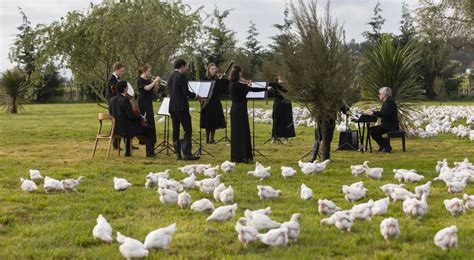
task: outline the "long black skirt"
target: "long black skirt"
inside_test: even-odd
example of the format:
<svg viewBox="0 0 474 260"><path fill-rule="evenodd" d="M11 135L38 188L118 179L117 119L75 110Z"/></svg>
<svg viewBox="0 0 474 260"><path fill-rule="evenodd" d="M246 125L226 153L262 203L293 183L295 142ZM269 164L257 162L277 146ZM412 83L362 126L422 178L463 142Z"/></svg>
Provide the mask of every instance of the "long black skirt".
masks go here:
<svg viewBox="0 0 474 260"><path fill-rule="evenodd" d="M230 112L231 124L231 162L248 162L253 160L251 141L250 133L250 129L248 117L247 104L246 102L233 102Z"/></svg>
<svg viewBox="0 0 474 260"><path fill-rule="evenodd" d="M200 128L203 128L209 131L212 131L218 129L226 128L226 124L225 117L222 106L220 98L216 97L212 97L207 106L201 111L200 118Z"/></svg>
<svg viewBox="0 0 474 260"><path fill-rule="evenodd" d="M273 121L272 133L272 137L286 138L295 137L295 131L292 112L292 105L290 101L284 100L280 98L275 98L273 105L273 113L272 117Z"/></svg>

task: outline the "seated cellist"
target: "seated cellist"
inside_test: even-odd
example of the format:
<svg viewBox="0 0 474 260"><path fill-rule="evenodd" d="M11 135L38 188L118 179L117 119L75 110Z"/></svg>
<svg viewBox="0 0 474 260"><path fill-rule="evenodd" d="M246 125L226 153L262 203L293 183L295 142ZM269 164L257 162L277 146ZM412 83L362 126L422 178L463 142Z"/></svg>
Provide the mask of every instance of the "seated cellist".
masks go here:
<svg viewBox="0 0 474 260"><path fill-rule="evenodd" d="M116 86L118 94L110 99L109 106L110 113L116 120L114 131L115 134L122 135L127 141L125 152L125 156L130 156L130 138L137 136L142 136L146 138L146 157L155 157L153 139L150 138L153 132L153 128L141 123L144 119L142 115L134 113L131 102L127 96L128 85L126 81L119 81Z"/></svg>

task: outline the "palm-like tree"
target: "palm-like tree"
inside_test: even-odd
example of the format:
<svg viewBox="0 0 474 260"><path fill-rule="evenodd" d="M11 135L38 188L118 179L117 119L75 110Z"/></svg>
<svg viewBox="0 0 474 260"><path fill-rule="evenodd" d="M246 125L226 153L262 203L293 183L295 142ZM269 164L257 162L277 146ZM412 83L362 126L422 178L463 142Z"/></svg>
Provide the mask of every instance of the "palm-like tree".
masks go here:
<svg viewBox="0 0 474 260"><path fill-rule="evenodd" d="M24 98L26 94L27 90L27 82L26 78L22 72L18 68L13 70L8 70L1 75L0 82L0 86L6 97L3 105L3 109L8 113L12 113L14 114L19 112L17 111L22 111L22 107L21 103L24 102Z"/></svg>
<svg viewBox="0 0 474 260"><path fill-rule="evenodd" d="M383 35L378 44L374 45L366 52L364 62L362 66L363 70L361 82L362 95L369 99L376 99L378 92L381 87L390 87L392 90L392 95L399 109L400 128L405 129L409 129L411 124L409 114L417 110L408 102L424 98L424 96L420 79L421 79L420 65L421 57L414 47L412 42L403 47L393 45L391 35Z"/></svg>

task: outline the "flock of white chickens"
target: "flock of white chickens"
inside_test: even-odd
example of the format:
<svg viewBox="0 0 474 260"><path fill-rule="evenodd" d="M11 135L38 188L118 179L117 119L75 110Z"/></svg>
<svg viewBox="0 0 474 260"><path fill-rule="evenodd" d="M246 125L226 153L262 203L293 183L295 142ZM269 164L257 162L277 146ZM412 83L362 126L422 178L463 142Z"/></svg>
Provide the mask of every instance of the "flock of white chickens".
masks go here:
<svg viewBox="0 0 474 260"><path fill-rule="evenodd" d="M413 123L414 129L409 130L412 136L417 136L424 138L434 137L440 134L451 134L463 139L469 139L474 142L474 130L472 126L474 122L474 106L422 106L416 111L412 111L409 115ZM293 117L295 127L301 126L314 127L315 123L308 109L297 107L293 107ZM272 109L255 108L255 123L272 124ZM345 131L347 128L344 115L336 128L340 132ZM249 108L249 116L253 116L253 110ZM351 122L349 127L356 128L355 124ZM356 110L357 108L352 108Z"/></svg>
<svg viewBox="0 0 474 260"><path fill-rule="evenodd" d="M239 205L234 202L234 191L231 185L226 186L221 180L220 171L229 174L235 171L235 164L225 160L220 166L213 167L209 164L191 164L177 169L189 176L179 181L170 178L170 170L156 173L150 173L145 177L145 189L157 189L160 202L164 204L176 204L182 209L189 209L193 211L208 213L207 221L229 221L235 217ZM318 210L320 214L329 216L320 220L320 225L333 225L343 232L350 232L356 220L369 220L376 215L385 215L388 211L389 205L401 200L403 212L410 217L423 217L429 209L428 202L432 180L418 186L410 192L403 183L421 182L426 178L415 170L393 169L393 177L399 182L385 184L379 187L388 197L353 205L351 209L343 210L330 200L322 198L318 199ZM280 223L270 219L271 207L253 210L246 209L243 216L236 221L235 228L238 240L245 245L258 241L269 246L285 246L291 241L296 241L300 232L300 213L294 213L287 222ZM153 231L147 235L143 243L139 240L125 236L117 231L115 240L119 243L119 252L128 259L148 256L150 250L168 248L177 229L176 223ZM445 183L448 192L452 194L461 194L469 183L474 181L474 165L466 159L461 162L455 162L451 168L446 160L438 161L435 169L439 174L433 181L441 181ZM45 176L43 189L46 193L74 191L84 178L60 180ZM444 200L444 207L454 216L463 214L466 209L474 209L474 195L464 194L462 198L453 198ZM443 250L457 246L457 226L449 226L434 235L434 243ZM96 226L91 230L95 238L107 243L113 243L113 229L104 216L98 215ZM347 201L355 202L366 198L367 190L364 186L363 180L349 185L342 185L342 192ZM349 168L354 176L364 176L379 181L384 173L384 168L370 168L368 160L361 165L354 165ZM380 224L381 235L387 240L396 238L400 235L401 229L396 218L389 217L382 220ZM30 179L20 178L22 191L33 192L39 190L37 185L43 178L39 170L30 170ZM301 173L307 175L319 173L326 170L330 160L320 162L298 162ZM282 195L282 191L269 186L257 185L257 194L261 200L274 199ZM257 162L254 170L247 173L261 181L271 176L271 167L266 167ZM193 201L186 189L198 188L202 193L211 194L215 201L223 203L223 206L215 207L212 201L206 198ZM125 179L114 177L113 186L116 191L126 191L132 184ZM300 189L301 200L311 200L314 196L311 188L302 183ZM291 167L281 166L281 174L285 179L294 177L298 172ZM201 180L196 179L198 175L204 176Z"/></svg>

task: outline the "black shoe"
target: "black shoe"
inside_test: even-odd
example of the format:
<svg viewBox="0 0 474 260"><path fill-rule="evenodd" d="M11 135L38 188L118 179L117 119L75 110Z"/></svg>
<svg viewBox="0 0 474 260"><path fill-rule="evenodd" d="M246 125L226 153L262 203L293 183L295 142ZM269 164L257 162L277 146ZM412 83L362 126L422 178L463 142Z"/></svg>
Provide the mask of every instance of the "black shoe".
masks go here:
<svg viewBox="0 0 474 260"><path fill-rule="evenodd" d="M381 152L384 148L383 147L379 147L378 151Z"/></svg>
<svg viewBox="0 0 474 260"><path fill-rule="evenodd" d="M158 156L155 154L150 154L145 156L148 158L155 158Z"/></svg>
<svg viewBox="0 0 474 260"><path fill-rule="evenodd" d="M383 148L381 152L384 153L390 153L392 149L391 147L385 147L387 148Z"/></svg>
<svg viewBox="0 0 474 260"><path fill-rule="evenodd" d="M200 158L199 156L189 155L188 156L184 156L183 158L186 162L187 161L199 160Z"/></svg>

